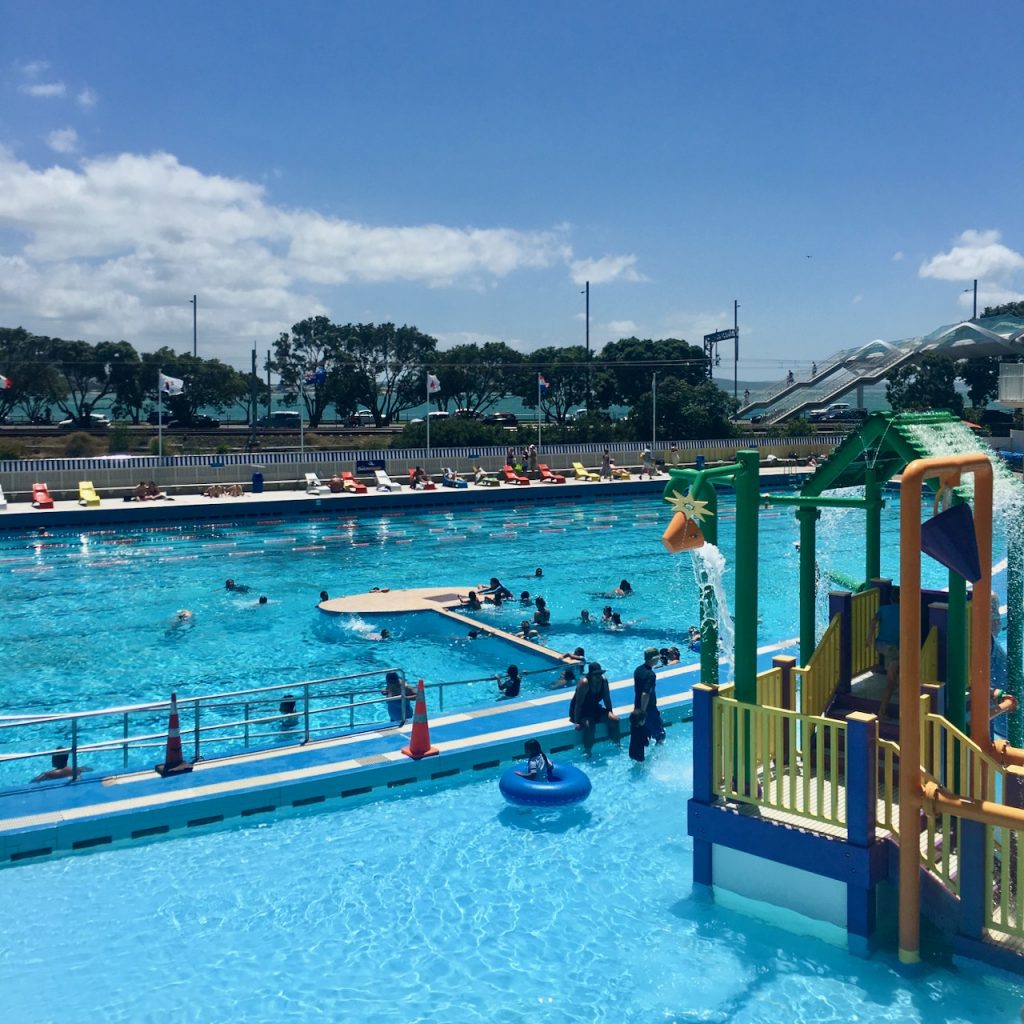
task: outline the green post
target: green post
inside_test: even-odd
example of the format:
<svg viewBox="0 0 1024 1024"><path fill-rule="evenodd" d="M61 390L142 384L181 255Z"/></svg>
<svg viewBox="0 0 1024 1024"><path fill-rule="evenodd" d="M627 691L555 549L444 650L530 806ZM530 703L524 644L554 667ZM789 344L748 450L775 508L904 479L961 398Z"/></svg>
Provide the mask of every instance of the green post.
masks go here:
<svg viewBox="0 0 1024 1024"><path fill-rule="evenodd" d="M713 587L703 579L700 594L700 607L701 649L700 653L701 681L709 685L719 685L719 656L717 603ZM707 502L708 511L713 514L702 522L701 527L706 542L717 545L718 541L717 502L717 492L713 484L705 481L696 497Z"/></svg>
<svg viewBox="0 0 1024 1024"><path fill-rule="evenodd" d="M736 505L736 552L735 587L736 591L734 619L735 637L735 692L737 700L752 704L756 703L758 572L758 522L760 498L759 481L759 453L756 449L737 452L737 458L740 468L735 477Z"/></svg>
<svg viewBox="0 0 1024 1024"><path fill-rule="evenodd" d="M883 505L880 488L874 469L868 468L865 472L865 499L867 503L866 516L865 571L864 581L869 581L881 577L881 513Z"/></svg>
<svg viewBox="0 0 1024 1024"><path fill-rule="evenodd" d="M948 576L948 602L946 637L946 715L950 722L964 733L968 733L966 696L967 682L967 646L966 581L957 573L950 570ZM987 615L989 610L982 608L980 612Z"/></svg>
<svg viewBox="0 0 1024 1024"><path fill-rule="evenodd" d="M800 547L799 560L800 569L799 578L800 609L799 621L800 665L807 665L816 645L815 619L816 615L816 523L820 515L820 510L810 506L798 507L796 514L799 524Z"/></svg>
<svg viewBox="0 0 1024 1024"><path fill-rule="evenodd" d="M1012 523L1007 520L1007 553L1008 557L1007 574L1007 624L1006 647L1008 666L1007 688L1010 693L1018 699L1018 710L1009 716L1008 729L1008 741L1015 747L1024 746L1024 711L1020 708L1024 699L1024 525L1019 520Z"/></svg>

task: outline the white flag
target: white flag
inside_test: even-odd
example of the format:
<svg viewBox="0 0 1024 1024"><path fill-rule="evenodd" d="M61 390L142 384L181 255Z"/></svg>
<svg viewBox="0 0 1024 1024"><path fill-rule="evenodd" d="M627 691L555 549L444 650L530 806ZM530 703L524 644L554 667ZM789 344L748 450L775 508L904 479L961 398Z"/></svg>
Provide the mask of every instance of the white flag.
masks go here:
<svg viewBox="0 0 1024 1024"><path fill-rule="evenodd" d="M428 373L427 378L427 387L428 395L432 395L439 392L441 389L441 384L438 377L432 374Z"/></svg>
<svg viewBox="0 0 1024 1024"><path fill-rule="evenodd" d="M168 396L173 396L182 394L184 390L184 380L167 376L160 372L159 377L159 389L162 394Z"/></svg>

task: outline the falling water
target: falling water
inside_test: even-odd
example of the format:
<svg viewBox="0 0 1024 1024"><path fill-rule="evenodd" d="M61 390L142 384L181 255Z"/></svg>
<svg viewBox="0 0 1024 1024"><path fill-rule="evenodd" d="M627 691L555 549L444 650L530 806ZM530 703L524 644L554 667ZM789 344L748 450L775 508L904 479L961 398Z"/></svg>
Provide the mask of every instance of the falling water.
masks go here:
<svg viewBox="0 0 1024 1024"><path fill-rule="evenodd" d="M724 576L726 572L726 559L716 544L707 543L691 551L692 566L699 593L703 594L706 588L710 589L712 599L704 608L704 617L700 624L702 632L706 623L714 624L717 628L720 658L726 658L730 679L734 673L734 630L724 586Z"/></svg>

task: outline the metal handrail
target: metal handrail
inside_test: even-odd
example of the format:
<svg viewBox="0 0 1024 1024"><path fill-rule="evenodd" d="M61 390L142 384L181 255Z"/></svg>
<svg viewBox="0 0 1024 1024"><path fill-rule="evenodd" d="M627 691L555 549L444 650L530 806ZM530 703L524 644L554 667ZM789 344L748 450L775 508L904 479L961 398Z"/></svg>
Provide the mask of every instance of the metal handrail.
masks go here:
<svg viewBox="0 0 1024 1024"><path fill-rule="evenodd" d="M318 726L313 724L317 716L348 711L348 730L356 729L356 708L371 707L400 698L401 718L386 725L400 728L406 724L411 696L380 696L379 678L391 671L398 673L404 691L408 684L404 670L393 668L318 679L178 699L179 713L192 712L193 761L203 759L203 741L221 743L241 741L247 750L254 739L282 737L279 733L252 730L271 723L294 719L298 728L290 745L304 745L314 734L341 731L345 728L335 725ZM67 753L71 764L71 782L79 776L79 755L122 749L123 768L128 769L129 751L157 747L167 740L167 731L129 734L130 714L154 714L170 709L170 701L51 715L31 716L0 722L0 730L70 724L71 742L55 748L0 754L0 764ZM108 716L121 717L121 735L114 739L79 743L79 723ZM466 679L424 683L424 689L438 690L438 711L444 711L444 688L495 682L501 675L489 674ZM295 711L251 715L253 705L276 699L282 692L295 697ZM372 677L377 681L373 687L315 693L316 686ZM223 721L202 722L202 711L230 709L244 707L243 715ZM523 671L523 677L562 671L562 666ZM318 699L343 702L320 707L312 706L312 701ZM355 699L373 693L370 700ZM235 733L224 733L232 729L241 729Z"/></svg>

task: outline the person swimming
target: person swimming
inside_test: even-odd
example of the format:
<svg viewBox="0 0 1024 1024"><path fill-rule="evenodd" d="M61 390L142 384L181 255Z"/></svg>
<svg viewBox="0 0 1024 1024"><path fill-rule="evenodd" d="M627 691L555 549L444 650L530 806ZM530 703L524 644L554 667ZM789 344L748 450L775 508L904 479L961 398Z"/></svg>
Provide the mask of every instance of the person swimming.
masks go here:
<svg viewBox="0 0 1024 1024"><path fill-rule="evenodd" d="M225 589L232 592L241 593L248 593L251 588L246 585L236 583L233 579L230 578L225 581Z"/></svg>

